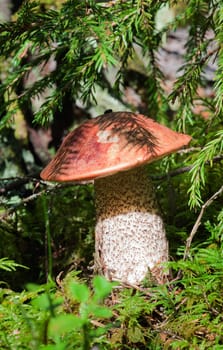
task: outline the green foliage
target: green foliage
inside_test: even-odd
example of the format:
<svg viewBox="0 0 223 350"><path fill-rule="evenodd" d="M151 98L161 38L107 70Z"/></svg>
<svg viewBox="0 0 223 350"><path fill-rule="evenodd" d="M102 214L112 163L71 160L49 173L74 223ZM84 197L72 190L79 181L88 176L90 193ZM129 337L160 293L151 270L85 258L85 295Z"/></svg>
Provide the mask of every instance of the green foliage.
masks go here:
<svg viewBox="0 0 223 350"><path fill-rule="evenodd" d="M196 160L194 161L193 166L191 170L191 187L189 188L190 198L189 203L191 207L199 206L202 202L201 190L205 188L206 180L206 175L205 166L213 167L213 163L214 157L222 155L223 149L223 130L219 130L212 138L202 149Z"/></svg>
<svg viewBox="0 0 223 350"><path fill-rule="evenodd" d="M103 300L111 291L113 285L100 276L96 276L93 280L93 292L86 285L76 281L71 281L66 289L67 295L64 290L57 292L55 284L51 283L42 286L32 285L28 285L28 290L20 294L16 294L10 291L1 291L1 304L0 308L1 320L0 332L1 336L0 345L2 349L8 347L11 349L58 349L81 349L85 350L90 349L95 344L101 344L106 343L104 335L107 330L107 326L103 324L104 320L112 318L112 311L107 307L102 305ZM63 310L69 307L69 312Z"/></svg>
<svg viewBox="0 0 223 350"><path fill-rule="evenodd" d="M69 90L74 100L80 98L88 103L93 97L96 83L104 88L109 87L104 78L103 71L111 66L120 67L114 85L119 91L123 71L134 52L133 44L137 42L152 53L162 39L155 32L155 22L154 15L163 4L162 2L148 4L143 1L135 1L133 5L132 1L119 1L110 6L92 1L68 1L62 4L60 10L50 10L42 11L36 2L25 2L21 9L15 22L0 24L0 55L6 58L11 57L11 69L1 87L1 95L7 96L6 106L14 105L14 112L16 104L23 105L30 101L31 97L38 96L48 88L53 88L53 91L35 114L34 122L45 124L52 120L53 114L56 108L60 108L64 94ZM55 57L59 62L57 68L45 76L40 77L34 84L24 91L19 97L13 97L12 93L18 86L28 73L41 63L49 61L50 57ZM10 107L1 122L2 126L11 118L12 111ZM26 52L34 55L33 59L23 63Z"/></svg>
<svg viewBox="0 0 223 350"><path fill-rule="evenodd" d="M221 116L223 111L223 104L222 100L223 90L222 76L223 66L223 44L222 46L223 40L223 11L222 6L220 6L217 13L215 18L216 24L216 39L218 40L219 44L219 51L218 53L219 57L218 68L216 76L216 96L215 100L216 106L216 110L218 115Z"/></svg>
<svg viewBox="0 0 223 350"><path fill-rule="evenodd" d="M215 198L198 223L197 231L187 259L183 259L186 241L197 219L197 212L222 187L222 164L223 138L222 126L223 97L223 8L220 0L150 1L141 0L93 1L64 1L55 6L55 2L41 0L41 4L26 0L10 22L0 23L0 129L0 161L1 175L8 178L1 180L0 225L1 246L0 251L1 286L8 286L0 289L0 348L13 350L28 349L62 350L67 349L129 349L133 350L186 349L223 349L222 247L223 222L222 197ZM193 139L189 152L183 151L150 165L150 172L154 179L164 216L170 243L172 278L166 285L147 288L143 287L132 288L116 287L101 277L91 278L94 246L93 238L95 217L92 185L79 186L57 185L48 186L36 176L45 160L37 159L27 160L24 154L30 152L28 135L21 140L15 135L22 126L16 126L16 118L22 114L27 127L23 127L27 134L33 124L36 133L44 126L50 127L57 120L57 111L63 111L65 96L69 95L73 104L78 101L87 112L99 102L96 91L99 87L113 97L121 101L126 109L139 110L166 125L192 135ZM169 90L164 86L170 76L165 76L159 64L163 44L170 33L182 28L187 31L183 56L184 63ZM124 99L126 85L133 88L142 101L140 106L132 105ZM174 12L173 16L160 27L156 24L159 12L169 7ZM209 119L203 119L202 114L195 111L198 101L207 114ZM213 79L206 74L211 61L215 70ZM108 79L109 69L114 69L115 75L112 81ZM202 92L205 88L213 90L209 96L203 96ZM35 99L41 101L37 109L32 106ZM27 282L37 282L41 285L29 285L25 289ZM41 143L35 155L42 152ZM34 177L25 179L31 173L35 173ZM70 125L64 128L64 134L69 130ZM35 75L34 79L29 81L28 77ZM34 113L29 115L27 107ZM19 269L26 266L30 269Z"/></svg>
<svg viewBox="0 0 223 350"><path fill-rule="evenodd" d="M190 260L185 261L181 259L177 261L169 263L174 272L181 270L182 278L160 286L147 288L129 289L117 287L100 276L95 276L92 282L92 289L75 277L74 273L68 274L64 280L58 280L58 287L52 282L42 286L28 285L26 290L19 294L5 289L0 290L1 303L0 308L1 321L0 325L1 347L7 346L11 349L74 349L90 349L94 345L101 349L198 349L222 348L222 312L223 308L222 295L223 286L222 249L222 211L217 224L205 223L211 234L208 241L193 249ZM113 292L112 298L108 296Z"/></svg>
<svg viewBox="0 0 223 350"><path fill-rule="evenodd" d="M20 264L16 263L16 262L5 257L6 258L1 258L0 261L0 269L7 271L15 271L17 267L28 268Z"/></svg>
<svg viewBox="0 0 223 350"><path fill-rule="evenodd" d="M27 189L25 184L21 194L16 191L19 196L14 197L13 208L11 203L7 203L6 209L11 208L13 210L9 221L2 220L0 223L0 231L2 242L0 249L0 257L8 256L11 260L15 260L18 264L27 266L29 270L18 269L15 274L1 273L1 279L6 280L11 287L17 290L23 288L26 283L36 281L43 283L57 274L62 270L66 271L72 268L82 269L84 275L88 266L91 262L93 255L93 234L95 218L92 191L92 186L52 186L47 198L38 196L27 205L23 204L23 193L26 193ZM33 190L34 187L28 184L29 188Z"/></svg>

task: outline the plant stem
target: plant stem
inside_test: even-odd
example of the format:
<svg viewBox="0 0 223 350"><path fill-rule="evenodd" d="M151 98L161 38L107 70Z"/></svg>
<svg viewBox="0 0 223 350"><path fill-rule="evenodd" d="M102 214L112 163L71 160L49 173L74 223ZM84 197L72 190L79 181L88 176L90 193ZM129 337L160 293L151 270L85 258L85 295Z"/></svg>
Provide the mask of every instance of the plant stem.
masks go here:
<svg viewBox="0 0 223 350"><path fill-rule="evenodd" d="M48 201L46 196L45 193L42 197L43 209L44 214L45 230L45 244L46 262L46 280L48 281L49 279L52 275L52 258L51 239L50 229L49 210Z"/></svg>

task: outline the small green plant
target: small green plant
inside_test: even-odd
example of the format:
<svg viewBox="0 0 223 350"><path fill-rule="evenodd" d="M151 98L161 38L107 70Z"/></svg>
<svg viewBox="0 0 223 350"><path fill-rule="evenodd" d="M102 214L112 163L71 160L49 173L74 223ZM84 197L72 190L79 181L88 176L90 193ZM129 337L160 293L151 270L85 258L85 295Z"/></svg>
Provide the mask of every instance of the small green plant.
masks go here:
<svg viewBox="0 0 223 350"><path fill-rule="evenodd" d="M75 345L77 349L89 350L94 344L99 344L104 339L100 338L107 332L107 326L103 324L103 320L111 318L113 314L110 309L102 304L105 297L106 297L111 293L112 287L112 283L109 282L104 278L100 276L95 276L92 282L93 286L93 294L86 284L74 281L70 281L67 291L69 295L68 300L68 305L70 301L71 310L76 308L74 302L78 306L78 310L77 314L59 314L55 317L52 317L49 323L48 333L50 338L58 345L69 346L69 341L64 342L64 334L68 335L67 340L70 338L69 332L76 333L75 340Z"/></svg>
<svg viewBox="0 0 223 350"><path fill-rule="evenodd" d="M17 263L13 260L11 260L6 257L0 259L0 269L11 272L14 271L19 267L27 269L28 267L25 266Z"/></svg>
<svg viewBox="0 0 223 350"><path fill-rule="evenodd" d="M101 344L108 342L104 336L108 329L109 325L104 324L104 320L110 319L113 314L109 308L103 305L104 298L110 294L113 284L107 281L103 277L97 276L92 280L93 291L86 284L76 281L70 281L65 289L58 291L53 281L43 286L31 285L27 286L28 290L18 294L8 291L1 290L0 298L1 296L0 317L1 321L0 332L0 349L6 348L19 350L22 349L38 349L49 350L76 349L89 350L96 343L100 349Z"/></svg>

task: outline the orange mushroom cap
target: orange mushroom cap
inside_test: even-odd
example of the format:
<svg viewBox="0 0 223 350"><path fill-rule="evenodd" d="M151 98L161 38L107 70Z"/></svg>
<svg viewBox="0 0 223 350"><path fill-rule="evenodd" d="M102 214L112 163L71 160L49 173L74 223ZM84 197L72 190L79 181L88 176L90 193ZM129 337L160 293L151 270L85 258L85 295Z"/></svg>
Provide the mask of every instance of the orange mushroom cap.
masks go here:
<svg viewBox="0 0 223 350"><path fill-rule="evenodd" d="M166 127L143 115L127 112L111 112L90 120L82 124L67 135L62 143L55 156L43 170L40 175L42 179L50 181L81 181L104 177L139 166L143 164L149 163L173 152L187 145L192 138L188 135L176 132Z"/></svg>

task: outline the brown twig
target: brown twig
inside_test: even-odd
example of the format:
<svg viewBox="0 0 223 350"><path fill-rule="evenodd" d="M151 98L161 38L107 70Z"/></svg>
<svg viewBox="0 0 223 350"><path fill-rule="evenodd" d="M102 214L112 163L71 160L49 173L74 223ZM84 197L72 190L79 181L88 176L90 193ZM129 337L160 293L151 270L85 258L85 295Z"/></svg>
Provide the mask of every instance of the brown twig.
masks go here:
<svg viewBox="0 0 223 350"><path fill-rule="evenodd" d="M36 175L30 176L17 177L7 178L3 178L2 177L1 182L7 182L4 186L0 188L0 195L4 195L6 193L11 190L15 190L26 184L30 182L34 182L34 183L42 181L38 178L37 179L38 174L34 174Z"/></svg>
<svg viewBox="0 0 223 350"><path fill-rule="evenodd" d="M23 199L4 212L4 213L0 215L0 219L3 220L8 216L14 212L19 206L24 205L42 195L45 193L49 192L49 189L46 190L46 189L34 194L33 194L28 197Z"/></svg>
<svg viewBox="0 0 223 350"><path fill-rule="evenodd" d="M201 223L202 218L205 211L212 203L213 201L223 193L223 186L221 186L219 190L215 193L203 204L200 212L195 223L189 236L186 241L186 246L185 248L183 260L185 260L188 258L191 245L191 244L196 233Z"/></svg>
<svg viewBox="0 0 223 350"><path fill-rule="evenodd" d="M12 189L16 189L16 188L21 186L26 183L31 182L36 183L36 187L41 184L47 186L45 189L37 193L33 193L33 194L27 197L22 199L17 203L13 205L8 209L6 209L4 213L0 215L0 220L3 220L8 216L17 210L20 206L25 205L30 202L34 200L40 196L44 194L47 194L52 192L56 192L56 191L69 186L79 185L83 185L87 183L92 183L92 181L69 183L70 182L64 183L56 184L45 181L39 179L26 177L24 179L22 178L17 177L15 178L11 178L16 180L12 182L12 183L5 187L1 188L0 189L0 195L4 195L8 191ZM10 180L12 179L4 179L4 181ZM5 190L6 187L6 191Z"/></svg>
<svg viewBox="0 0 223 350"><path fill-rule="evenodd" d="M48 187L45 189L37 193L33 193L33 194L25 198L20 200L18 203L14 204L11 208L7 209L6 210L3 214L0 215L0 220L3 220L8 216L17 210L19 206L25 205L30 202L34 200L40 196L44 194L47 194L51 192L59 189L65 186L61 185L56 185L52 184L50 188Z"/></svg>
<svg viewBox="0 0 223 350"><path fill-rule="evenodd" d="M179 168L176 169L169 172L165 174L159 175L152 175L150 176L152 180L162 180L177 176L178 175L182 174L186 172L189 172L192 168L194 166L190 165L192 166L187 166Z"/></svg>
<svg viewBox="0 0 223 350"><path fill-rule="evenodd" d="M150 176L152 180L163 180L167 178L169 178L182 174L186 172L189 172L193 167L193 165L188 165L190 166L187 166L175 169L165 174L159 175L152 175ZM223 160L223 155L219 155L219 156L214 157L212 161L214 163L218 162L222 160ZM207 165L210 164L210 161L208 161L204 163Z"/></svg>

